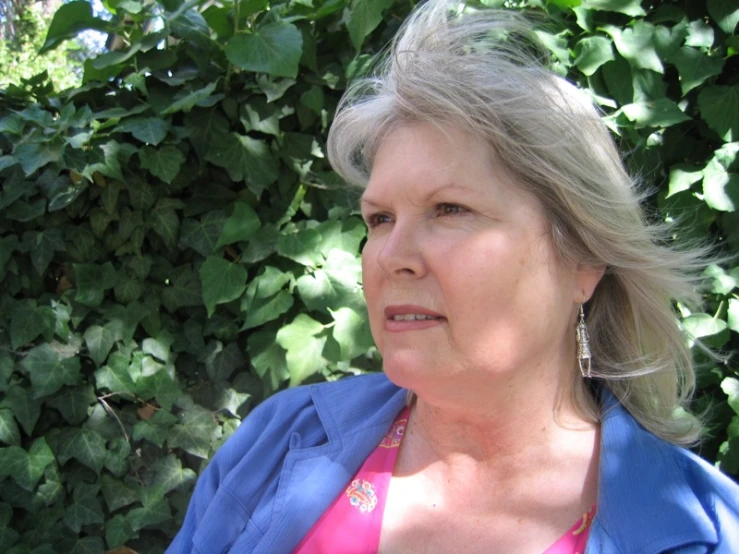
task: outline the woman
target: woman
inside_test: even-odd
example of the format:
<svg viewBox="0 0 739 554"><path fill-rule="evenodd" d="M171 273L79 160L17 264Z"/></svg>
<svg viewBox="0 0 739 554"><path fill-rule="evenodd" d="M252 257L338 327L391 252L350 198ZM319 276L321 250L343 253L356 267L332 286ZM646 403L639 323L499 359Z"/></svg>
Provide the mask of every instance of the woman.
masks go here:
<svg viewBox="0 0 739 554"><path fill-rule="evenodd" d="M692 362L671 307L672 298L691 299L692 284L685 274L699 264L698 255L664 248L659 230L645 224L633 186L596 111L578 90L542 68L530 43L531 31L516 20L493 11L450 15L450 2L432 1L417 10L404 26L379 77L354 85L340 105L329 140L329 156L336 170L349 181L365 187L360 208L369 230L363 253L363 278L372 334L384 359L384 373L285 391L261 404L222 448L200 478L183 526L168 552L369 552L678 553L739 552L739 486L679 445L696 441L700 426L694 418L674 415L687 404L693 384Z"/></svg>

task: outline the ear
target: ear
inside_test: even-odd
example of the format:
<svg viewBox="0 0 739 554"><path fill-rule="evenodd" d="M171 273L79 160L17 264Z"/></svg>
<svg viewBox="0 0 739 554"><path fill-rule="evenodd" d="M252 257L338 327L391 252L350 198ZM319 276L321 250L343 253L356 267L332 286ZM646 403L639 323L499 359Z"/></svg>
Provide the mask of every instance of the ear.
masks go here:
<svg viewBox="0 0 739 554"><path fill-rule="evenodd" d="M574 293L575 294L574 301L579 304L587 302L592 296L598 284L604 275L606 267L605 265L599 265L597 266L579 266L576 271L575 280L576 287Z"/></svg>

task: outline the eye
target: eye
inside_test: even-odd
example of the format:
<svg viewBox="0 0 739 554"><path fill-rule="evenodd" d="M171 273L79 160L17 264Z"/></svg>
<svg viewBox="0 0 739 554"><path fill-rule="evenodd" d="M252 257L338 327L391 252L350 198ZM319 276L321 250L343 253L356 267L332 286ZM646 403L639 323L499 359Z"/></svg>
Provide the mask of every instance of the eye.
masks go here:
<svg viewBox="0 0 739 554"><path fill-rule="evenodd" d="M385 213L372 213L364 217L367 227L371 229L383 224L388 223L393 219L387 214Z"/></svg>
<svg viewBox="0 0 739 554"><path fill-rule="evenodd" d="M462 206L456 204L450 203L440 203L435 206L436 216L449 216L467 213L469 210Z"/></svg>

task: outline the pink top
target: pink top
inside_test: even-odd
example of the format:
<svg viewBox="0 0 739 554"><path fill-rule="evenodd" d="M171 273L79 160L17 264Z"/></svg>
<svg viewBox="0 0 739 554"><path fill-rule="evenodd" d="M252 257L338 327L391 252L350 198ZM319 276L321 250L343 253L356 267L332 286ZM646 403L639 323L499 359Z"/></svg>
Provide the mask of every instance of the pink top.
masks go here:
<svg viewBox="0 0 739 554"><path fill-rule="evenodd" d="M386 498L396 459L410 413L410 407L406 407L401 412L382 441L366 460L344 492L340 494L307 534L295 550L295 554L316 554L330 552L340 552L344 554L374 554L378 551ZM543 554L580 554L584 552L590 527L595 511L594 507Z"/></svg>

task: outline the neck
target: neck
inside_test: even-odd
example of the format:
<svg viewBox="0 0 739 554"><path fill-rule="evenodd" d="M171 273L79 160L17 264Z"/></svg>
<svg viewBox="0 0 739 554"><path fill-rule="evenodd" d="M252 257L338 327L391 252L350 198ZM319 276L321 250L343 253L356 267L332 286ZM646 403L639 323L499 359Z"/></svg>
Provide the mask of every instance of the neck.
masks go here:
<svg viewBox="0 0 739 554"><path fill-rule="evenodd" d="M509 377L500 377L483 385L478 383L456 388L453 396L447 391L436 394L432 391L419 391L412 418L412 430L428 447L430 455L440 460L465 457L481 462L491 461L498 462L534 457L541 462L550 454L578 451L588 443L585 450L594 446L587 438L594 438L597 425L585 419L571 402L572 373L568 371L551 379L552 372L532 375L521 384L520 374Z"/></svg>

